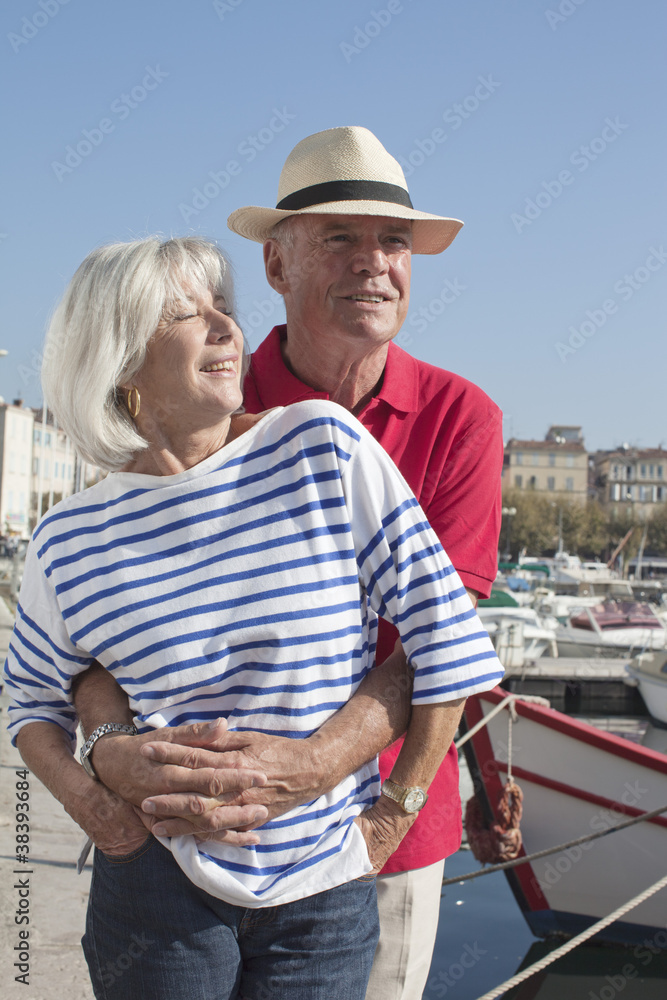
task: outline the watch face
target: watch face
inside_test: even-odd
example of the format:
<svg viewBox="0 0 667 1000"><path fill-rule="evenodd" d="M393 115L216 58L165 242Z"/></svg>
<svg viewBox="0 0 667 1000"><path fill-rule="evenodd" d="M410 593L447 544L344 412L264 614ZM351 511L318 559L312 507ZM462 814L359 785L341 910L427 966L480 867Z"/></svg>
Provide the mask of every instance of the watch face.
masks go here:
<svg viewBox="0 0 667 1000"><path fill-rule="evenodd" d="M406 812L411 813L417 812L422 808L426 801L426 795L422 789L412 789L407 794L403 803L403 807Z"/></svg>

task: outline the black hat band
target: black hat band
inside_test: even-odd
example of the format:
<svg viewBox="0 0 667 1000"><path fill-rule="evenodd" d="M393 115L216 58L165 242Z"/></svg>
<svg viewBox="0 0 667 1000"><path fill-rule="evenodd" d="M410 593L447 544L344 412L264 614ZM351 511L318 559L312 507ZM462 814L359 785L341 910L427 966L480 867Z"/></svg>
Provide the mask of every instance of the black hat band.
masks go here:
<svg viewBox="0 0 667 1000"><path fill-rule="evenodd" d="M358 180L347 180L320 183L299 190L285 197L277 204L276 209L281 210L296 211L320 204L341 201L375 201L396 204L409 209L413 208L409 193L400 186L378 181Z"/></svg>

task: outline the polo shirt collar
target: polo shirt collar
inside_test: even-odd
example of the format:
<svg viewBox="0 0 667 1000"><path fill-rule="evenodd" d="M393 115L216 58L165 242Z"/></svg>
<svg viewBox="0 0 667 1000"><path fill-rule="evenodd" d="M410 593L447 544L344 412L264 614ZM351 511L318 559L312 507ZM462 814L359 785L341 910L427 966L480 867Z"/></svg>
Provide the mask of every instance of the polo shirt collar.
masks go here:
<svg viewBox="0 0 667 1000"><path fill-rule="evenodd" d="M268 336L253 353L251 364L252 373L259 388L263 406L267 408L286 405L305 399L329 399L328 393L317 391L300 380L287 368L282 357L281 344L287 335L286 325L280 325L273 328ZM397 411L412 412L418 409L419 380L417 361L395 344L390 342L382 386L379 393L369 405L382 401Z"/></svg>

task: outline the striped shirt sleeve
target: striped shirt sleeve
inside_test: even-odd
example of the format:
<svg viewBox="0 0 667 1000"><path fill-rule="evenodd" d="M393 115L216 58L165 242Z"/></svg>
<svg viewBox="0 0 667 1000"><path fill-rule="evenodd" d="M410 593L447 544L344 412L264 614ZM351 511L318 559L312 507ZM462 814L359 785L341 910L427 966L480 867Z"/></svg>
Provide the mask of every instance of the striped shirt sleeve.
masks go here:
<svg viewBox="0 0 667 1000"><path fill-rule="evenodd" d="M88 668L94 660L75 646L70 639L54 589L38 557L38 543L33 539L28 549L14 628L10 641L4 672L5 681L12 700L10 711L12 739L14 743L21 726L27 722L44 721L57 724L68 733L73 750L76 743L77 719L72 700L71 688L74 677Z"/></svg>
<svg viewBox="0 0 667 1000"><path fill-rule="evenodd" d="M362 426L354 424L359 433L359 443L351 448L346 440L350 453L342 472L344 491L354 538L360 577L373 610L396 626L414 674L413 704L437 703L464 697L497 686L504 672L488 635L477 615L458 575L401 474L381 447Z"/></svg>

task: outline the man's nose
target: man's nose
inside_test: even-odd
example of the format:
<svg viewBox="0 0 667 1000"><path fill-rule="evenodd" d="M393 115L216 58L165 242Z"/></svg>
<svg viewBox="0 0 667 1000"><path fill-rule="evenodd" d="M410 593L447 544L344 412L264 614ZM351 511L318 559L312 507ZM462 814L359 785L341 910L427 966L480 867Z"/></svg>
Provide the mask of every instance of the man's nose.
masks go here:
<svg viewBox="0 0 667 1000"><path fill-rule="evenodd" d="M353 270L357 273L365 271L370 274L380 274L388 271L388 260L387 256L382 248L376 244L372 245L364 246L359 247L354 255L352 263Z"/></svg>

